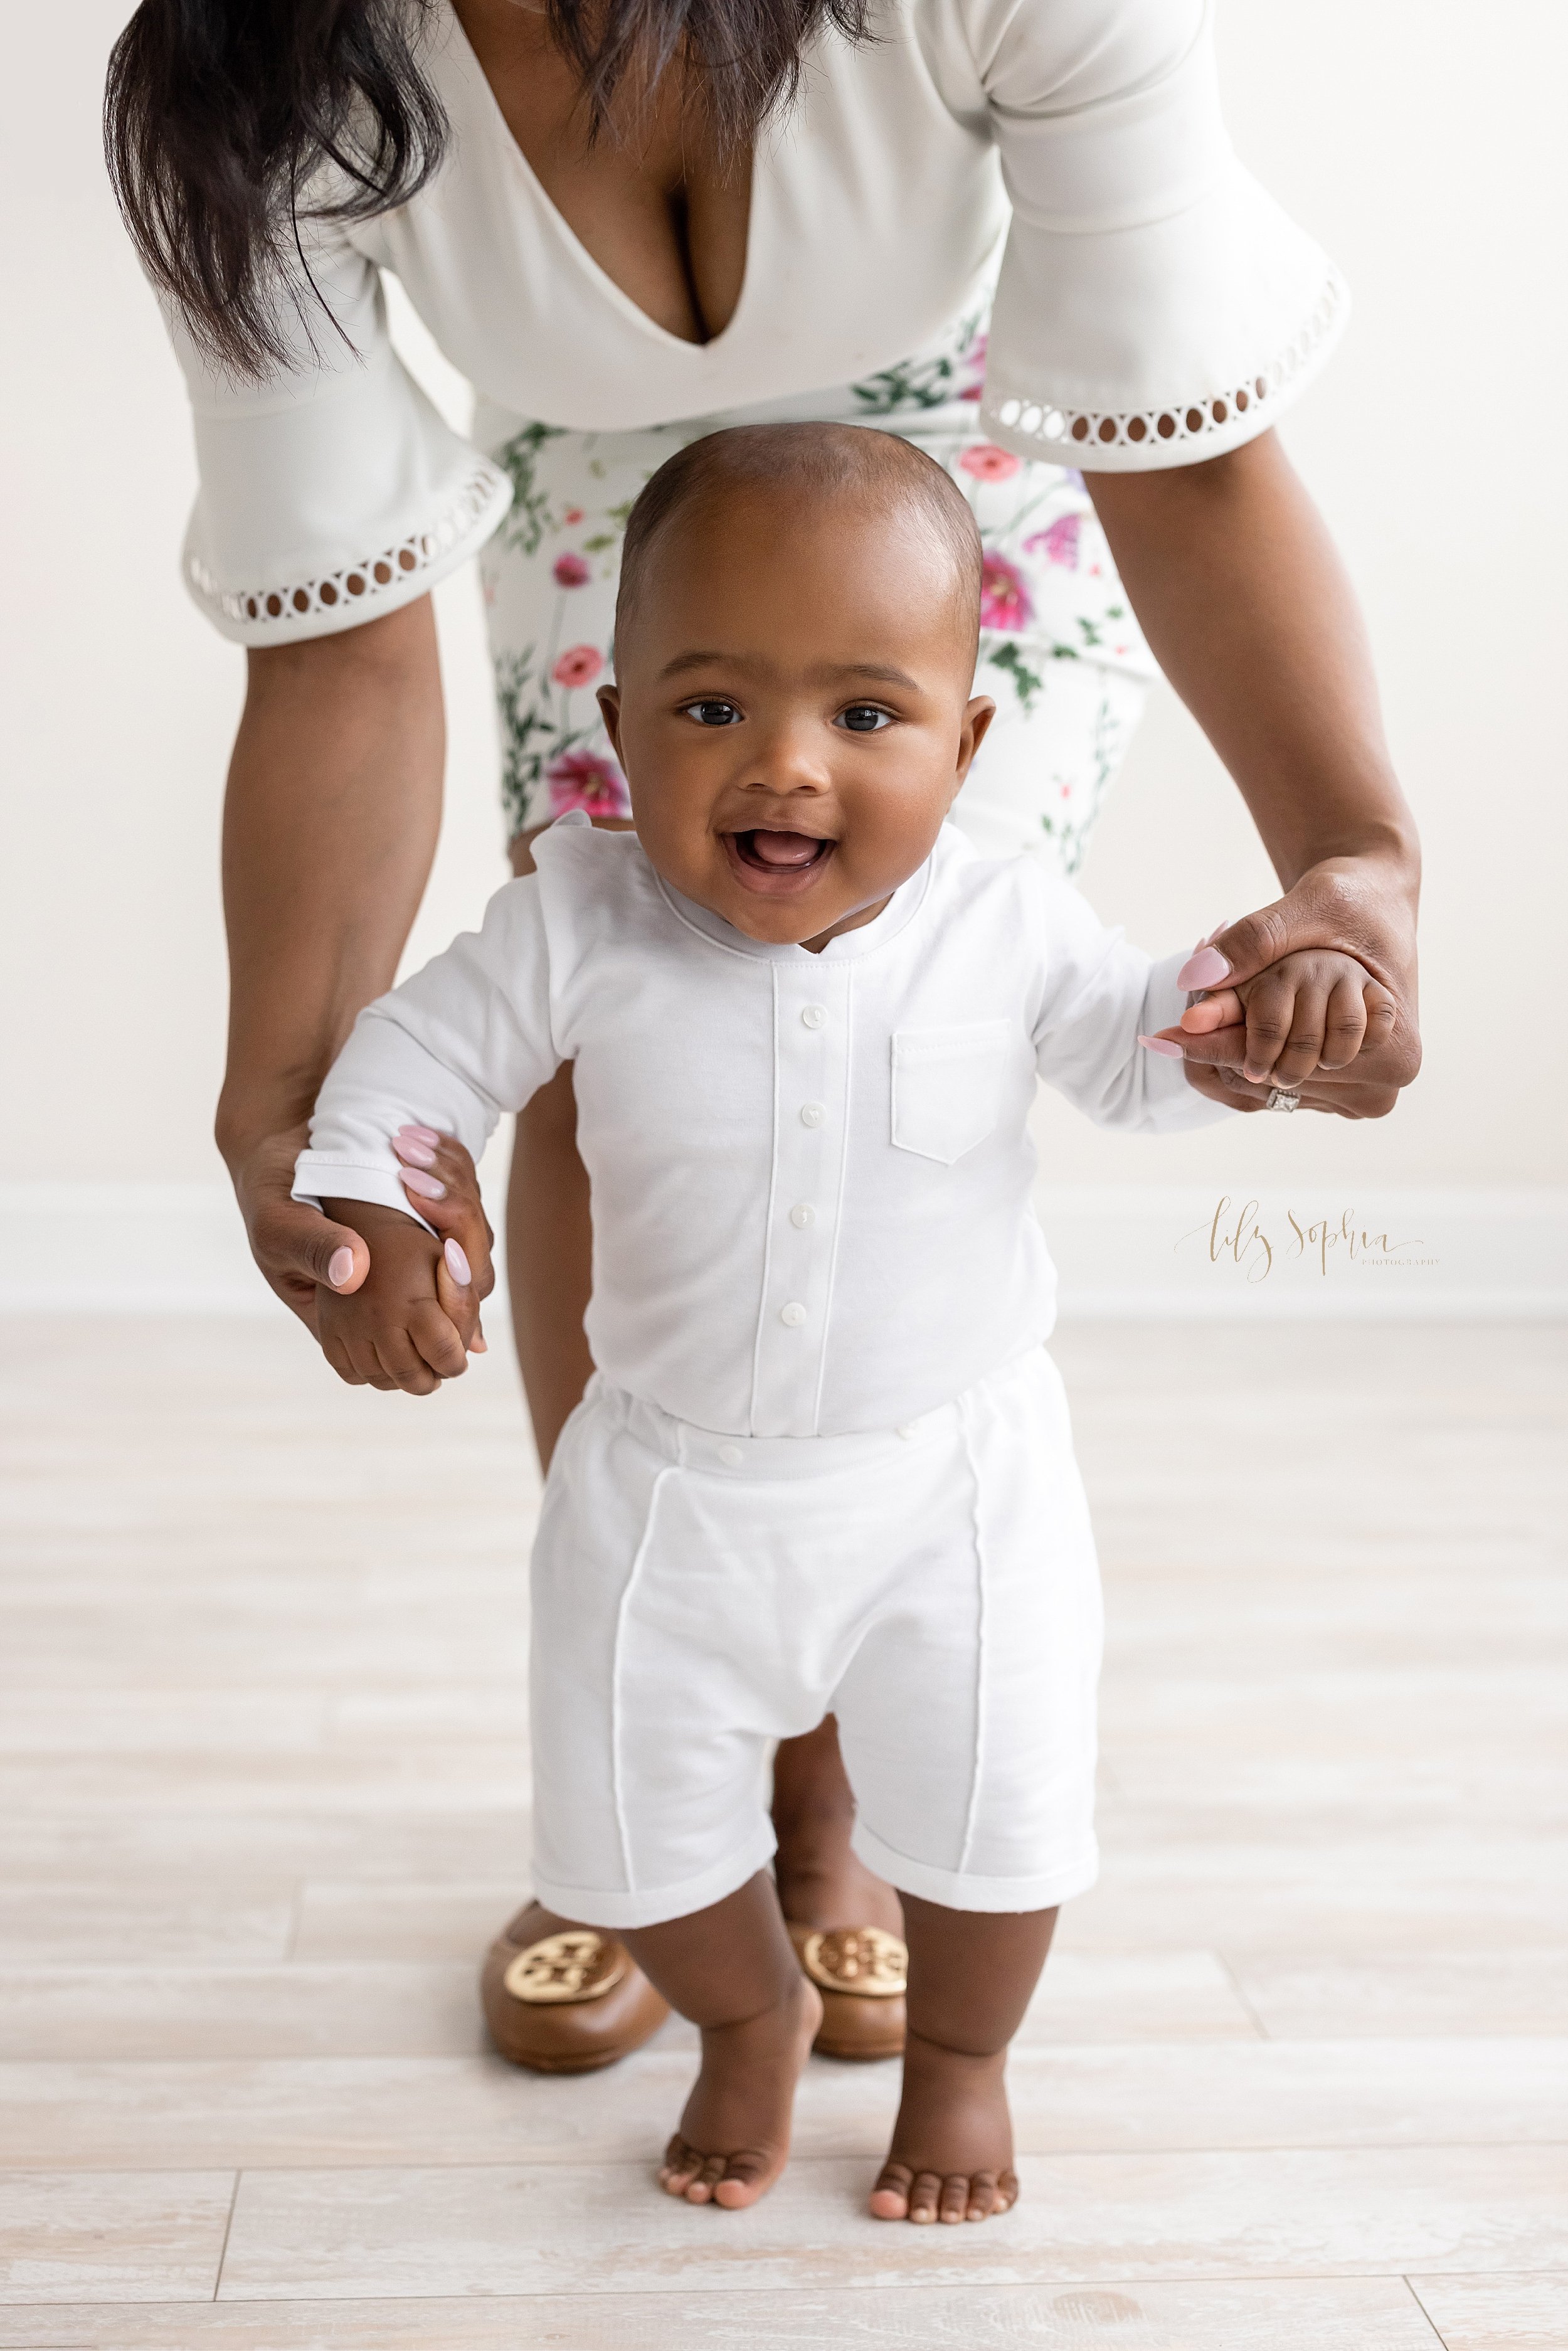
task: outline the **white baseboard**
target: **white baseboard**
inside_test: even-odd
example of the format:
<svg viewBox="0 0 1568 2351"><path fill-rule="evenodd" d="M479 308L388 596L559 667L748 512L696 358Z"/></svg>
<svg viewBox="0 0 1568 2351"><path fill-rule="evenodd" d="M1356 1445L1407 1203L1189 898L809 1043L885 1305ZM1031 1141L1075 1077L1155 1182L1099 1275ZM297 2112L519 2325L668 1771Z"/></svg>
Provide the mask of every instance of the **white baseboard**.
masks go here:
<svg viewBox="0 0 1568 2351"><path fill-rule="evenodd" d="M1364 1194L1317 1185L1252 1200L1182 1187L1042 1187L1039 1210L1061 1272L1062 1314L1078 1319L1552 1319L1568 1317L1568 1187L1502 1190L1393 1189ZM26 1185L0 1185L0 1312L282 1314L249 1258L233 1200L222 1186L199 1184ZM497 1296L491 1319L505 1317Z"/></svg>
<svg viewBox="0 0 1568 2351"><path fill-rule="evenodd" d="M0 1311L18 1313L283 1314L287 1312L252 1261L232 1193L222 1184L183 1183L108 1184L0 1184L0 1226L7 1240L0 1269Z"/></svg>

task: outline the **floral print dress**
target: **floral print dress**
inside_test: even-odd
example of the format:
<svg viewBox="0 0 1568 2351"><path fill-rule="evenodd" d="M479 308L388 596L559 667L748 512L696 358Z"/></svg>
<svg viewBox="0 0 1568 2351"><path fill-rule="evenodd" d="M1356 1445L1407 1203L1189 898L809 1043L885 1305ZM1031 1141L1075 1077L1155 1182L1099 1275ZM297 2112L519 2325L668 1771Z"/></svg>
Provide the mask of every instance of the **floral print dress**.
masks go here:
<svg viewBox="0 0 1568 2351"><path fill-rule="evenodd" d="M611 819L631 815L626 786L601 725L594 690L612 674L613 611L626 515L646 479L678 447L728 424L815 417L885 428L919 445L949 471L972 507L983 538L982 629L976 689L996 700L998 713L952 814L986 854L1039 849L1071 875L1079 867L1104 794L1131 739L1155 664L1125 599L1080 474L1020 459L979 436L974 423L983 378L988 310L980 307L913 359L834 393L632 432L588 434L510 416L482 402L475 434L513 482L514 506L480 559L502 736L504 802L510 835L535 830L571 809Z"/></svg>

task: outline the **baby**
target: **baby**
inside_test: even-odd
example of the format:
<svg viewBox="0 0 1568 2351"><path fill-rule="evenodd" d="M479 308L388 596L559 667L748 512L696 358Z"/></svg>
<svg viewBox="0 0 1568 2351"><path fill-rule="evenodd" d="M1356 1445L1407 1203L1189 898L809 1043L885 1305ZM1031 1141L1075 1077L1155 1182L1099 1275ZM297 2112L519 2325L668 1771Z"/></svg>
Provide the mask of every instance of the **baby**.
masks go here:
<svg viewBox="0 0 1568 2351"><path fill-rule="evenodd" d="M365 1236L372 1267L353 1295L320 1294L321 1343L344 1375L423 1390L462 1363L435 1237L411 1213L392 1138L409 1124L472 1151L570 1060L593 1206L592 1383L553 1458L532 1564L535 1892L552 1912L620 1934L660 1991L702 2030L702 2067L659 2176L671 2194L738 2209L764 2194L786 2161L793 2090L821 2009L794 1955L771 1882L768 1787L773 1745L835 1716L857 1806L856 1851L903 1896L909 1957L904 2100L870 2210L881 2219L985 2220L1017 2199L1003 2066L1063 1901L1091 1885L1100 1604L1095 1558L1060 1379L1047 1353L1055 1278L1032 1211L1028 1113L1041 1074L1097 1121L1134 1131L1185 1128L1223 1114L1140 1039L1180 1033L1183 951L1152 965L1033 858L981 859L945 820L993 713L974 696L981 547L967 505L937 465L881 431L796 423L724 432L685 449L653 475L630 516L605 718L632 789L635 834L566 817L537 843L537 872L499 891L482 925L364 1013L322 1089L296 1190ZM1270 1019L1294 990L1332 995L1343 1025L1372 984L1347 957L1310 956L1270 975ZM1204 1026L1242 1014L1235 998L1201 1008Z"/></svg>

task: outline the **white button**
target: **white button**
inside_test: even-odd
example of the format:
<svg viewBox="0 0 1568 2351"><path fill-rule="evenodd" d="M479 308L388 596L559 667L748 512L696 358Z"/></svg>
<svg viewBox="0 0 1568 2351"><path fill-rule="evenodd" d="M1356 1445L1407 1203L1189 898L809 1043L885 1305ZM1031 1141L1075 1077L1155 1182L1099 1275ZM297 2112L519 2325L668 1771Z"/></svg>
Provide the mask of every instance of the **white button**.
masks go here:
<svg viewBox="0 0 1568 2351"><path fill-rule="evenodd" d="M819 1029L823 1027L827 1018L826 1008L820 1005L809 1005L802 1008L800 1018L803 1024L810 1029Z"/></svg>
<svg viewBox="0 0 1568 2351"><path fill-rule="evenodd" d="M802 1106L800 1114L801 1123L808 1127L814 1128L821 1124L826 1114L823 1104L813 1102L808 1102Z"/></svg>
<svg viewBox="0 0 1568 2351"><path fill-rule="evenodd" d="M897 1426L895 1433L902 1439L911 1439L915 1433L915 1425L911 1423Z"/></svg>
<svg viewBox="0 0 1568 2351"><path fill-rule="evenodd" d="M718 1447L718 1460L727 1466L733 1467L737 1466L743 1461L744 1456L741 1447L732 1443L727 1443Z"/></svg>
<svg viewBox="0 0 1568 2351"><path fill-rule="evenodd" d="M804 1324L808 1318L808 1309L800 1301L790 1301L780 1310L780 1322L789 1328L798 1328Z"/></svg>
<svg viewBox="0 0 1568 2351"><path fill-rule="evenodd" d="M789 1210L789 1220L796 1228L803 1228L810 1225L814 1219L814 1207L810 1204L800 1202Z"/></svg>

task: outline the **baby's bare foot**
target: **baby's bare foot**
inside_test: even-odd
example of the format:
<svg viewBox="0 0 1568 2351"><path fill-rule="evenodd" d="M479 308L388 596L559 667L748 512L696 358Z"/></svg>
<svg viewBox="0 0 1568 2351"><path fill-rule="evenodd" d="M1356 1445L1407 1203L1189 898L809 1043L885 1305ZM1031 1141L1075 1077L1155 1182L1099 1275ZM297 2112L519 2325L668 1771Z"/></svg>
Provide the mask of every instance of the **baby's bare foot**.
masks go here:
<svg viewBox="0 0 1568 2351"><path fill-rule="evenodd" d="M903 2095L889 2155L869 2201L873 2217L916 2222L980 2220L1009 2210L1018 2199L1019 2183L1012 2167L1012 2133L1004 2084L1005 2051L990 2056L970 2056L923 2040L912 2032L906 2045Z"/></svg>
<svg viewBox="0 0 1568 2351"><path fill-rule="evenodd" d="M683 2113L681 2126L667 2146L658 2176L660 2184L671 2196L738 2210L758 2201L779 2176L788 2157L794 2090L821 2019L821 2001L814 1988L802 1978L796 1980L783 2003L741 2023L704 2030L702 2069Z"/></svg>

